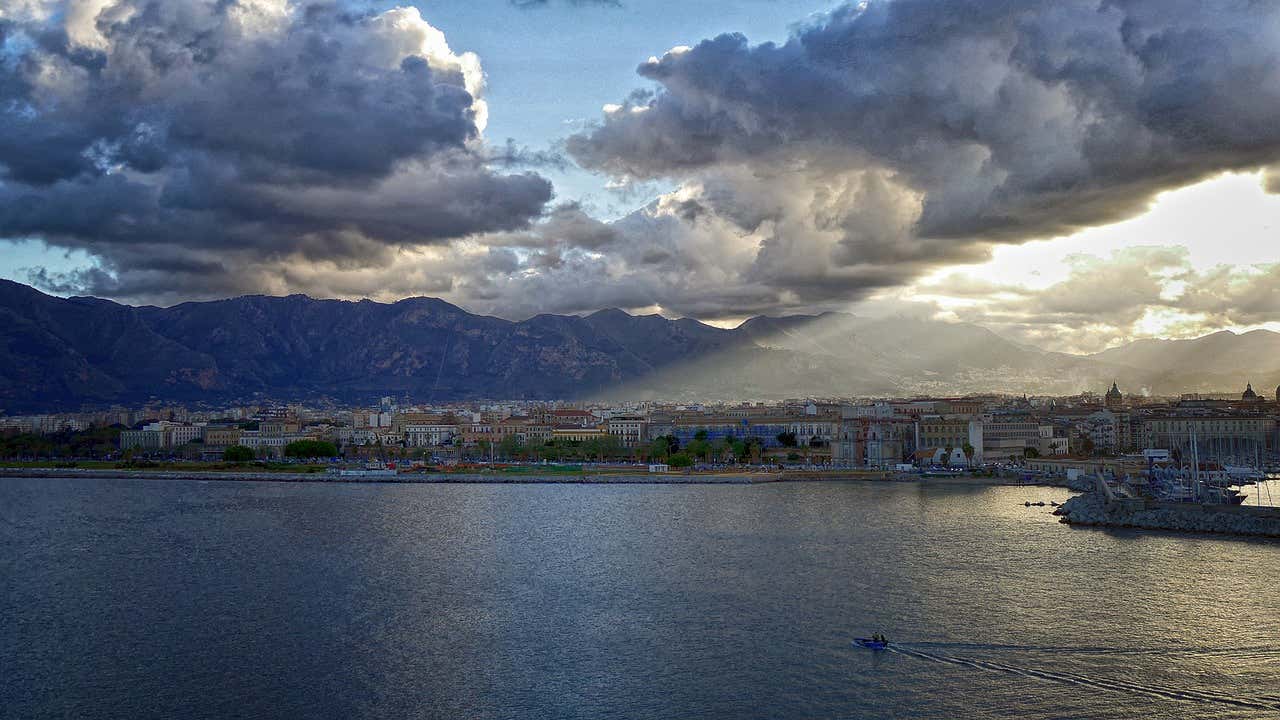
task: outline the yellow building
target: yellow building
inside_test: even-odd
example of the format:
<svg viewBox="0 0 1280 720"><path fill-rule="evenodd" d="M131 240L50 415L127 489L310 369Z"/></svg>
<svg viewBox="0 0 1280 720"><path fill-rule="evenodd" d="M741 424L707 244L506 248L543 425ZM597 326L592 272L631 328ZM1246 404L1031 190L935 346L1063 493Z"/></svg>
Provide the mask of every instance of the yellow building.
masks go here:
<svg viewBox="0 0 1280 720"><path fill-rule="evenodd" d="M242 431L239 427L206 427L204 434L204 440L206 445L212 447L224 447L239 444Z"/></svg>
<svg viewBox="0 0 1280 720"><path fill-rule="evenodd" d="M966 417L925 416L921 418L918 425L920 434L918 448L923 449L950 448L962 448L969 443L969 432L970 420Z"/></svg>
<svg viewBox="0 0 1280 720"><path fill-rule="evenodd" d="M551 439L555 441L580 442L588 440L603 438L607 435L606 430L598 427L585 427L567 426L554 428L552 432Z"/></svg>

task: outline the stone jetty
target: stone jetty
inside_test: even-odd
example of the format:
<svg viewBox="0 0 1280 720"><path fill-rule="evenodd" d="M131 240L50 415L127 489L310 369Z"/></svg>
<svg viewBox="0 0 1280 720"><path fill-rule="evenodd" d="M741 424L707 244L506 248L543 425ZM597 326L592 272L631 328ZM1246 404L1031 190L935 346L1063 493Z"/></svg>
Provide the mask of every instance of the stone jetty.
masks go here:
<svg viewBox="0 0 1280 720"><path fill-rule="evenodd" d="M1061 516L1061 522L1075 525L1162 530L1182 532L1211 533L1256 537L1280 538L1280 507L1243 506L1164 502L1143 498L1109 498L1101 492L1092 491L1070 498L1053 513Z"/></svg>

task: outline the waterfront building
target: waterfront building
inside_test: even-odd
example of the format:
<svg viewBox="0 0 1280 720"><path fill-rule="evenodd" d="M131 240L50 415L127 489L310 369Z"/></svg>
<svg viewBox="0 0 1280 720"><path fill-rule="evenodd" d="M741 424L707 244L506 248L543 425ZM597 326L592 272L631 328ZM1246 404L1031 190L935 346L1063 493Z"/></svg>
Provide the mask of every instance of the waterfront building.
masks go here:
<svg viewBox="0 0 1280 720"><path fill-rule="evenodd" d="M318 439L316 434L299 431L279 434L264 434L260 431L242 431L239 444L252 448L257 455L265 457L283 457L285 447L290 443L301 440L313 440Z"/></svg>
<svg viewBox="0 0 1280 720"><path fill-rule="evenodd" d="M831 447L833 463L844 466L859 466L863 464L865 457L866 430L867 422L860 418L842 418L839 423L837 432Z"/></svg>
<svg viewBox="0 0 1280 720"><path fill-rule="evenodd" d="M205 444L210 447L219 447L224 448L229 446L238 444L242 431L238 426L225 426L223 427L206 427L204 436Z"/></svg>
<svg viewBox="0 0 1280 720"><path fill-rule="evenodd" d="M455 424L420 423L403 425L403 434L406 446L411 447L441 447L451 445L454 439L459 433L459 427Z"/></svg>
<svg viewBox="0 0 1280 720"><path fill-rule="evenodd" d="M890 468L902 462L904 458L914 453L913 441L915 424L911 422L878 420L869 421L866 431L865 449L866 455L865 463L867 467Z"/></svg>
<svg viewBox="0 0 1280 720"><path fill-rule="evenodd" d="M1269 436L1274 426L1274 419L1261 415L1227 411L1215 412L1209 409L1192 409L1145 415L1139 422L1138 436L1142 448L1163 449L1179 453L1186 458L1190 456L1193 436L1201 458L1252 464L1267 448Z"/></svg>
<svg viewBox="0 0 1280 720"><path fill-rule="evenodd" d="M803 418L767 416L734 417L723 415L694 415L679 417L673 423L672 432L682 448L695 440L700 433L705 433L706 440L713 444L726 440L743 440L754 437L764 449L782 447L777 436L790 432L794 421L801 426ZM803 438L797 435L797 443L808 443L812 436Z"/></svg>
<svg viewBox="0 0 1280 720"><path fill-rule="evenodd" d="M674 436L674 423L671 416L666 413L654 413L648 416L648 425L646 433L649 439L670 436Z"/></svg>
<svg viewBox="0 0 1280 720"><path fill-rule="evenodd" d="M922 450L954 448L962 448L969 444L969 433L970 419L966 416L952 416L933 415L921 417L917 422L918 433L916 446Z"/></svg>
<svg viewBox="0 0 1280 720"><path fill-rule="evenodd" d="M838 416L828 415L807 414L796 418L787 423L787 432L795 435L799 444L815 447L827 447L831 445L837 433Z"/></svg>
<svg viewBox="0 0 1280 720"><path fill-rule="evenodd" d="M555 442L581 442L591 440L604 438L607 434L606 429L599 427L582 427L574 425L553 428L551 440Z"/></svg>
<svg viewBox="0 0 1280 720"><path fill-rule="evenodd" d="M1030 471L1041 472L1056 476L1066 477L1076 475L1108 475L1116 477L1139 476L1147 470L1147 460L1140 456L1123 456L1119 457L1081 459L1077 458L1051 457L1032 458L1027 460L1026 467Z"/></svg>
<svg viewBox="0 0 1280 720"><path fill-rule="evenodd" d="M170 447L176 447L190 443L199 440L203 440L205 427L202 425L178 425L167 428L168 434L167 442Z"/></svg>
<svg viewBox="0 0 1280 720"><path fill-rule="evenodd" d="M1069 451L1069 441L1065 434L1057 432L1053 426L1025 416L983 416L971 420L969 444L974 448L974 462L981 463L1020 461L1028 455L1029 449L1042 456L1063 455Z"/></svg>
<svg viewBox="0 0 1280 720"><path fill-rule="evenodd" d="M630 448L637 447L648 440L647 430L648 426L646 418L634 415L622 415L609 418L607 422L607 430L608 434L618 437L623 447Z"/></svg>
<svg viewBox="0 0 1280 720"><path fill-rule="evenodd" d="M554 428L552 425L544 422L531 421L524 426L523 443L531 445L543 445L552 439Z"/></svg>
<svg viewBox="0 0 1280 720"><path fill-rule="evenodd" d="M469 424L463 427L462 432L463 443L468 446L473 446L481 442L495 442L497 438L494 428L494 423L490 421L477 421Z"/></svg>
<svg viewBox="0 0 1280 720"><path fill-rule="evenodd" d="M186 425L165 420L146 424L141 430L132 430L122 431L119 442L121 450L130 449L154 450L177 447L203 438L204 425Z"/></svg>
<svg viewBox="0 0 1280 720"><path fill-rule="evenodd" d="M831 444L831 459L834 464L851 467L878 467L882 468L895 466L916 452L916 421L909 418L882 418L862 416L856 405L844 408Z"/></svg>
<svg viewBox="0 0 1280 720"><path fill-rule="evenodd" d="M146 451L160 450L164 445L164 434L158 430L147 430L127 430L121 432L119 440L120 450L134 449Z"/></svg>
<svg viewBox="0 0 1280 720"><path fill-rule="evenodd" d="M981 431L981 442L977 443L971 442L975 449L982 447L981 453L974 453L984 462L997 462L1019 460L1025 457L1027 447L1037 447L1041 436L1040 423L1027 419L1006 418L999 420L978 420Z"/></svg>
<svg viewBox="0 0 1280 720"><path fill-rule="evenodd" d="M488 426L490 430L488 439L494 442L500 442L507 437L515 437L521 444L538 445L544 444L553 437L553 427L540 419L536 419L544 416L539 415L534 417L520 416L513 416L505 418ZM478 443L481 438L482 433L476 435Z"/></svg>

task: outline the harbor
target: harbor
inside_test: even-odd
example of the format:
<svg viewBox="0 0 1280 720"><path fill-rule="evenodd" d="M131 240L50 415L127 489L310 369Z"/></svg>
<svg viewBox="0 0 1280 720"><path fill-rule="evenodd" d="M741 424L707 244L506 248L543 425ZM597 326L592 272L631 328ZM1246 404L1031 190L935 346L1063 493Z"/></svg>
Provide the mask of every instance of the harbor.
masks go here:
<svg viewBox="0 0 1280 720"><path fill-rule="evenodd" d="M1054 511L1062 523L1071 525L1221 534L1257 537L1280 538L1280 508L1273 503L1280 497L1280 482L1261 474L1231 472L1221 467L1202 472L1197 461L1190 470L1167 463L1158 464L1153 461L1146 473L1121 479L1101 474L1091 477L1087 491L1070 499Z"/></svg>
<svg viewBox="0 0 1280 720"><path fill-rule="evenodd" d="M1280 507L1260 506L1159 501L1145 498L1131 498L1109 497L1101 492L1091 492L1071 498L1054 511L1064 524L1086 526L1219 534L1257 537L1280 538Z"/></svg>

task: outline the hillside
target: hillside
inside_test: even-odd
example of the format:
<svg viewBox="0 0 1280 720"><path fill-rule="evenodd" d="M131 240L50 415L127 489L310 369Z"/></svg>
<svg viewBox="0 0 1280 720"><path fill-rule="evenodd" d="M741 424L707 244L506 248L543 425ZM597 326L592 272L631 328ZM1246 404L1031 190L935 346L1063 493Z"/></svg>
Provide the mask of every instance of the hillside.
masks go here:
<svg viewBox="0 0 1280 720"><path fill-rule="evenodd" d="M168 307L133 307L93 298L58 298L17 283L0 280L0 407L10 412L156 400L224 402L257 398L366 402L381 395L409 396L422 401L482 398L541 399L599 397L716 399L986 392L1068 393L1105 388L1114 378L1129 392L1233 389L1251 380L1262 394L1280 381L1280 334L1260 331L1241 335L1218 333L1194 340L1140 341L1090 356L1043 352L1015 344L980 326L909 318L866 319L845 314L753 318L728 331L688 319L670 320L657 315L635 316L614 308L583 316L541 315L519 322L472 314L439 299L412 298L393 303L254 296Z"/></svg>

